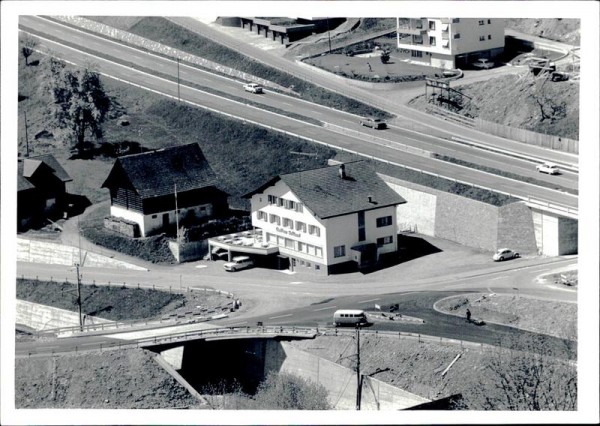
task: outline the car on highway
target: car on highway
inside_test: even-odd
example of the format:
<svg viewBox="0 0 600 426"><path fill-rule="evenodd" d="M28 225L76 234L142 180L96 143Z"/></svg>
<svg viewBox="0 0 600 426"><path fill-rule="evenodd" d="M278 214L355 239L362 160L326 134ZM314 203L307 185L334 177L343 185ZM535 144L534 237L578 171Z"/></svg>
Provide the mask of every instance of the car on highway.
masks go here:
<svg viewBox="0 0 600 426"><path fill-rule="evenodd" d="M490 62L489 60L484 58L480 58L475 62L473 64L474 67L481 69L489 69L494 67L494 62Z"/></svg>
<svg viewBox="0 0 600 426"><path fill-rule="evenodd" d="M536 166L537 171L541 173L546 173L551 175L555 175L560 173L560 170L556 164L548 162L543 163Z"/></svg>
<svg viewBox="0 0 600 426"><path fill-rule="evenodd" d="M254 267L254 262L247 256L237 256L233 257L231 262L226 262L223 266L226 271L233 272L244 269Z"/></svg>
<svg viewBox="0 0 600 426"><path fill-rule="evenodd" d="M255 93L263 93L263 88L260 84L254 83L248 83L243 85L244 90L248 92Z"/></svg>
<svg viewBox="0 0 600 426"><path fill-rule="evenodd" d="M514 258L518 258L520 257L519 253L512 250L508 248L504 248L497 250L497 251L493 256L493 260L496 261L502 261Z"/></svg>
<svg viewBox="0 0 600 426"><path fill-rule="evenodd" d="M360 120L360 124L363 126L368 127L375 129L383 129L387 128L387 123L379 118L373 117L365 117Z"/></svg>

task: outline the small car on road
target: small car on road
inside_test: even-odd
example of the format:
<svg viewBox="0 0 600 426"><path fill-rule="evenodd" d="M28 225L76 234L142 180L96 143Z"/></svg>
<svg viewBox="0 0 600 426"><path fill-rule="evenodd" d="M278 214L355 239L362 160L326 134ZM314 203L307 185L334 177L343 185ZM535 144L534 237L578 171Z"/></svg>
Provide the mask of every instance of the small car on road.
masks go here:
<svg viewBox="0 0 600 426"><path fill-rule="evenodd" d="M378 118L372 117L365 117L360 120L360 124L363 126L368 127L375 129L383 129L387 128L387 126L386 122Z"/></svg>
<svg viewBox="0 0 600 426"><path fill-rule="evenodd" d="M226 262L223 266L226 271L233 272L243 269L250 268L254 266L254 262L247 256L237 256L233 257L231 262Z"/></svg>
<svg viewBox="0 0 600 426"><path fill-rule="evenodd" d="M552 175L556 175L560 173L560 170L556 164L548 162L544 162L543 164L540 164L536 166L537 171L541 173L546 173Z"/></svg>
<svg viewBox="0 0 600 426"><path fill-rule="evenodd" d="M519 253L507 248L503 248L498 250L497 251L493 256L493 260L496 261L502 261L514 258L518 258L520 257Z"/></svg>
<svg viewBox="0 0 600 426"><path fill-rule="evenodd" d="M254 83L248 83L243 85L244 90L248 92L255 93L263 93L263 88L260 84Z"/></svg>
<svg viewBox="0 0 600 426"><path fill-rule="evenodd" d="M480 58L475 62L473 64L474 67L481 69L489 69L494 67L494 62L490 62L489 60L484 58Z"/></svg>

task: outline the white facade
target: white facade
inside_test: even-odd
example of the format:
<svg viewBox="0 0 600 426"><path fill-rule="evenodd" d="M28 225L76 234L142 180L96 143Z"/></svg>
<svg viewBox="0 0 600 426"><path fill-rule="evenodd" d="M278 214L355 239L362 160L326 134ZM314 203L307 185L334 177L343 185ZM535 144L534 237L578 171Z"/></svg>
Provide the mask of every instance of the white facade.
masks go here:
<svg viewBox="0 0 600 426"><path fill-rule="evenodd" d="M329 218L320 219L297 197L283 181L279 180L273 185L266 188L263 192L251 196L251 217L253 226L262 230L262 240L279 246L279 253L290 258L290 268L300 270L309 269L319 272L327 273L330 266L357 260L352 247L364 243L378 243L377 255L397 251L397 238L396 205L364 211L364 240L359 242L358 218L360 213L357 212ZM386 224L377 228L377 218L386 217L381 221Z"/></svg>
<svg viewBox="0 0 600 426"><path fill-rule="evenodd" d="M497 18L411 18L408 24L401 24L398 18L397 23L397 48L405 51L413 61L441 68L449 69L457 67L457 59L462 58L465 63L473 62L478 58L493 58L503 51L504 45L504 20Z"/></svg>
<svg viewBox="0 0 600 426"><path fill-rule="evenodd" d="M198 218L206 216L212 216L213 212L212 204L207 204L192 207L179 209L179 217L176 219L176 214L174 209L153 214L145 214L116 205L111 205L110 212L111 216L121 218L138 224L140 231L140 235L144 237L150 235L155 231L164 227L165 223L172 224L185 218L189 214L193 214Z"/></svg>

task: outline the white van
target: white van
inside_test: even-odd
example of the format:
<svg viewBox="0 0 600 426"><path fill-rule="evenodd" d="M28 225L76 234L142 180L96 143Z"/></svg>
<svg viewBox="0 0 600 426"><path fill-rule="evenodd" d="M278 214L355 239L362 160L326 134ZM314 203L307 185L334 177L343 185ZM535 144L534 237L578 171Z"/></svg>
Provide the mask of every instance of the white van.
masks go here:
<svg viewBox="0 0 600 426"><path fill-rule="evenodd" d="M349 324L350 325L364 325L368 323L366 315L363 310L344 309L335 311L333 318L333 325L336 326Z"/></svg>

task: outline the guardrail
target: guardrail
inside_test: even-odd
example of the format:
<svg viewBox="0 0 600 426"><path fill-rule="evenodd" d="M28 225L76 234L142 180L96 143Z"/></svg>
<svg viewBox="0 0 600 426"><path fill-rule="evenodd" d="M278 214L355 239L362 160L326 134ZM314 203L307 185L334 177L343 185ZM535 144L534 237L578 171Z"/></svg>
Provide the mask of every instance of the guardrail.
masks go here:
<svg viewBox="0 0 600 426"><path fill-rule="evenodd" d="M355 335L355 328L346 328L279 326L258 326L256 327L226 327L213 329L173 333L168 335L139 338L133 342L116 341L108 343L89 343L61 348L54 346L24 353L17 353L17 358L41 356L53 356L66 353L76 353L100 350L115 350L141 348L158 345L182 343L191 340L205 339L248 338L270 338L279 336L283 337L312 339L318 336L328 336L351 337ZM384 331L361 329L361 334L369 336L382 336L387 338L414 339L420 343L425 342L445 344L474 348L492 348L496 346L488 344L409 332Z"/></svg>
<svg viewBox="0 0 600 426"><path fill-rule="evenodd" d="M163 315L159 318L154 320L143 320L117 321L109 323L95 324L88 324L83 326L83 332L94 332L136 327L175 321L183 321L190 323L209 320L216 315L231 311L239 301L233 293L211 288L201 288L189 286L181 287L168 286L168 288L154 285L136 283L136 284L107 282L103 282L94 280L88 281L81 280L81 285L96 286L104 286L121 288L140 289L151 289L156 291L160 291L183 294L188 293L202 293L207 294L212 293L224 296L226 298L232 300L213 308L207 308L193 309L179 313L174 313ZM81 326L70 326L39 331L35 335L81 333ZM18 278L40 281L39 276L28 276L22 275ZM64 281L55 281L58 282L76 285L76 279L70 280L66 277ZM49 281L54 282L56 278L51 276Z"/></svg>

